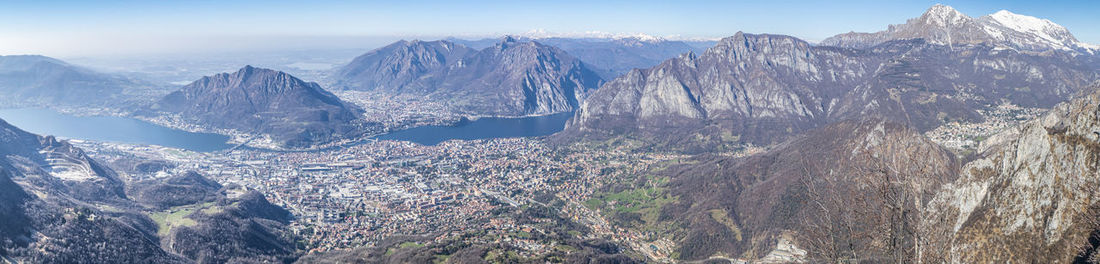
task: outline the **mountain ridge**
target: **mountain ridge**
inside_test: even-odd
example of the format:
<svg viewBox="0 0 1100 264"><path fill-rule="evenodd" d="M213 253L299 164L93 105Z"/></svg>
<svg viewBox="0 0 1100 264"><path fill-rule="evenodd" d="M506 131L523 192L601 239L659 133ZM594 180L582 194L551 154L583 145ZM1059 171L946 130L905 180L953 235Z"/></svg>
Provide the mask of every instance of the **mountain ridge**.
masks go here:
<svg viewBox="0 0 1100 264"><path fill-rule="evenodd" d="M982 119L977 110L1002 103L1000 98L1029 107L1050 107L1072 96L1075 91L1097 79L1098 73L1087 61L1066 52L1035 54L999 49L986 45L952 47L930 43L922 39L893 40L868 49L857 49L813 45L791 36L737 33L699 55L692 53L675 58L649 69L635 70L609 82L590 96L564 130L555 137L569 141L588 138L598 140L621 135L632 135L654 141L656 146L670 146L681 149L734 148L731 144L747 143L765 145L780 141L787 136L832 122L871 115L929 130L951 120L978 121Z"/></svg>

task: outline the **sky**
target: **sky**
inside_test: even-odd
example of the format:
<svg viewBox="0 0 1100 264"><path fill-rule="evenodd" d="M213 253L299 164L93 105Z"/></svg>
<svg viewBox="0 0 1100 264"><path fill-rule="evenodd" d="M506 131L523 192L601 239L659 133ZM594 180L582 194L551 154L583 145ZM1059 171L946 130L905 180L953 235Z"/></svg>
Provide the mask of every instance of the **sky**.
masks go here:
<svg viewBox="0 0 1100 264"><path fill-rule="evenodd" d="M784 34L815 41L848 31L873 32L918 16L935 3L949 5L975 18L1001 10L1049 19L1070 29L1082 41L1100 45L1100 1L937 1L865 0L803 1L775 0L758 1L656 0L610 1L584 0L528 1L522 0L438 1L416 0L382 1L332 1L233 0L154 1L104 0L100 1L0 0L0 55L31 54L64 57L305 49L368 48L399 39L427 39L455 36L469 38L496 37L536 30L561 33L599 32L636 34L640 33L670 38L722 38L738 32Z"/></svg>

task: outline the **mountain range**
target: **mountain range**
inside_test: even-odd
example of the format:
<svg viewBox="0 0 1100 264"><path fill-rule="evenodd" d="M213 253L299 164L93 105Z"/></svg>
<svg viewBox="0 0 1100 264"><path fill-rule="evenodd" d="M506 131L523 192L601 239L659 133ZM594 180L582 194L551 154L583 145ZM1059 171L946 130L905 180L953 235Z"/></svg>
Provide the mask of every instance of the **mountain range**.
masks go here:
<svg viewBox="0 0 1100 264"><path fill-rule="evenodd" d="M845 33L823 40L820 45L856 48L867 48L892 40L921 38L933 44L946 45L963 45L988 44L999 47L1031 52L1041 52L1054 50L1065 51L1073 51L1090 54L1100 51L1100 46L1080 42L1064 27L1049 20L1023 15L1016 14L1006 10L1002 10L992 14L976 18L970 17L948 6L937 4L926 11L922 16L908 20L906 24L890 25L887 30L873 33Z"/></svg>
<svg viewBox="0 0 1100 264"><path fill-rule="evenodd" d="M652 68L632 71L609 82L596 91L581 107L560 137L576 139L603 139L621 136L644 139L658 146L684 150L698 150L745 143L765 145L781 141L788 136L833 122L870 115L912 126L924 131L952 121L976 122L982 119L978 112L1003 103L1031 107L1048 108L1068 98L1098 78L1093 56L1082 56L1075 50L1054 50L1038 53L1007 49L988 42L946 45L936 43L934 31L929 37L890 40L865 48L817 46L790 36L737 33L701 54L690 53L664 62ZM933 7L929 13L942 12L943 7ZM935 13L921 17L937 17Z"/></svg>
<svg viewBox="0 0 1100 264"><path fill-rule="evenodd" d="M479 116L509 116L542 115L572 111L604 81L597 72L576 58L557 48L532 41L520 41L509 36L489 47L476 51L464 46L445 41L402 41L364 54L338 70L335 86L343 89L423 96L452 105L457 111Z"/></svg>

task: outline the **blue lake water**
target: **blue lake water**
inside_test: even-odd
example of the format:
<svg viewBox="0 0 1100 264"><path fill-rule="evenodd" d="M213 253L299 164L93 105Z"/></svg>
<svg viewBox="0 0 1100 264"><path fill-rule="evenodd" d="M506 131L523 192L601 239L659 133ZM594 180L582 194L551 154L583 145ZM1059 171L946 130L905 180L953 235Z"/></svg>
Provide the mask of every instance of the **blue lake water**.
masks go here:
<svg viewBox="0 0 1100 264"><path fill-rule="evenodd" d="M414 142L425 145L435 145L441 142L454 139L467 140L497 138L530 137L549 135L563 130L566 123L574 114L570 112L543 116L515 118L482 118L472 121L461 122L453 126L425 126L395 132L375 137L381 140L398 140Z"/></svg>
<svg viewBox="0 0 1100 264"><path fill-rule="evenodd" d="M52 135L65 138L136 144L158 145L203 152L210 152L228 149L234 146L227 143L229 136L207 133L195 133L164 127L133 118L110 116L75 116L41 108L23 108L21 109L0 109L0 118L15 126L27 131L42 135ZM452 126L427 126L414 128L377 136L376 139L409 141L425 145L435 145L448 140L468 140L500 138L545 136L561 131L574 113L561 113L552 115L516 118L482 118L471 121L464 121Z"/></svg>
<svg viewBox="0 0 1100 264"><path fill-rule="evenodd" d="M224 135L205 133L194 133L165 127L132 118L109 116L76 116L64 114L49 109L33 108L23 108L21 109L0 109L0 118L15 126L32 133L43 135L52 135L65 138L138 144L158 145L203 152L217 151L232 147L228 142L229 137Z"/></svg>

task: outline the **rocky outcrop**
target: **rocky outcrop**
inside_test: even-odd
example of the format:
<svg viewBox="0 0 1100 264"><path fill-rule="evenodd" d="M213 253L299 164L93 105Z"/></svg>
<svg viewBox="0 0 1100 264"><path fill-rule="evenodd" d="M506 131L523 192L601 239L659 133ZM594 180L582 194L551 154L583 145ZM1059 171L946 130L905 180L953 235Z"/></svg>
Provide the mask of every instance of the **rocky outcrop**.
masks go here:
<svg viewBox="0 0 1100 264"><path fill-rule="evenodd" d="M922 244L925 259L935 262L1008 262L1067 263L1076 260L1097 262L1095 236L1100 228L1100 203L1096 191L1100 186L1100 114L1100 92L1094 92L1056 107L1042 117L996 135L981 143L981 159L970 162L963 167L957 180L947 185L932 201L927 210L934 216L927 219L930 235Z"/></svg>
<svg viewBox="0 0 1100 264"><path fill-rule="evenodd" d="M421 95L452 106L457 110L472 115L494 115L509 116L540 115L572 111L578 107L588 94L602 83L602 78L579 60L556 48L535 42L526 42L507 37L493 46L471 53L467 48L444 41L422 42L400 42L366 54L341 69L336 86L347 89L380 91L385 93Z"/></svg>
<svg viewBox="0 0 1100 264"><path fill-rule="evenodd" d="M165 114L176 115L187 121L214 128L238 130L245 133L269 135L285 148L302 148L357 137L363 133L364 124L360 123L360 109L344 102L315 83L303 81L283 72L247 66L234 73L224 73L200 79L168 95L149 107L151 115Z"/></svg>

